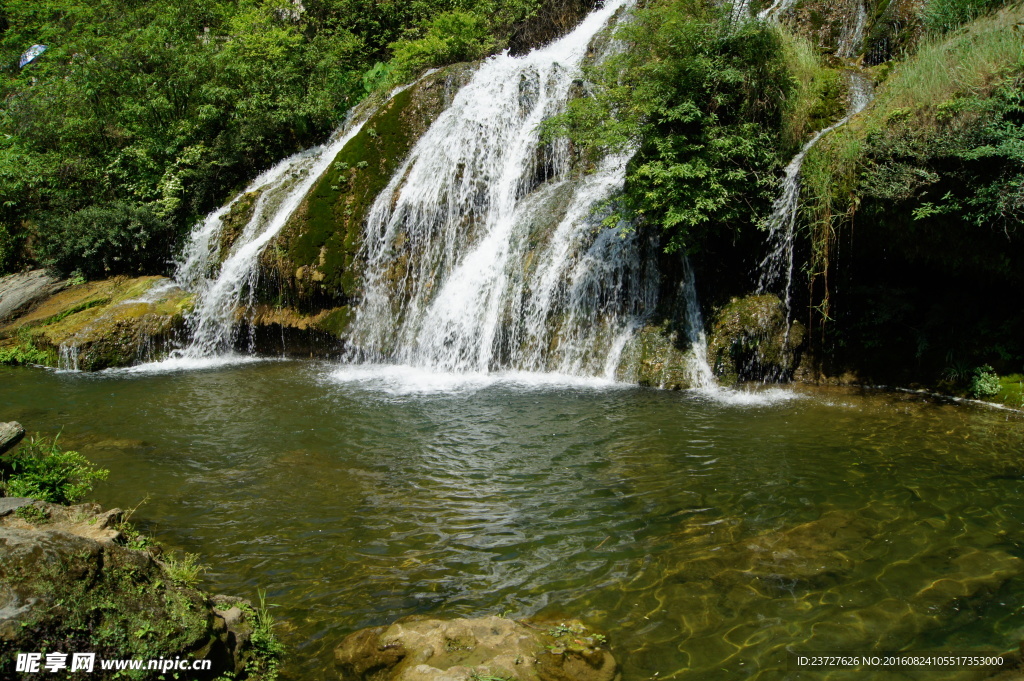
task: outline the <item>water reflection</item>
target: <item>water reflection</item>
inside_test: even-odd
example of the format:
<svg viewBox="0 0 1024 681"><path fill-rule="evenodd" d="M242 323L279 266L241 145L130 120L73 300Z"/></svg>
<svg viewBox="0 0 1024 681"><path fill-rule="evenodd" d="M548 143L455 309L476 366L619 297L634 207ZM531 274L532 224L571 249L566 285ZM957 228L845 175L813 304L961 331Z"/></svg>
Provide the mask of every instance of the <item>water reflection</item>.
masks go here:
<svg viewBox="0 0 1024 681"><path fill-rule="evenodd" d="M64 441L114 471L98 497L106 505L132 506L150 496L136 516L169 545L199 553L216 569L207 576L213 591L250 595L263 586L289 626L285 638L296 650L293 678L320 678L330 665L330 649L344 633L409 614L573 614L610 631L628 681L650 678L737 679L857 678L849 672L810 675L788 669L788 651L890 648L1007 649L1024 636L1024 512L1021 420L1016 416L905 396L834 391L768 404L732 405L697 395L589 386L494 383L454 392L399 392L367 381L336 382L328 365L276 362L189 373L83 376L4 368L0 406L31 429L64 430ZM901 678L974 678L967 672L903 671Z"/></svg>

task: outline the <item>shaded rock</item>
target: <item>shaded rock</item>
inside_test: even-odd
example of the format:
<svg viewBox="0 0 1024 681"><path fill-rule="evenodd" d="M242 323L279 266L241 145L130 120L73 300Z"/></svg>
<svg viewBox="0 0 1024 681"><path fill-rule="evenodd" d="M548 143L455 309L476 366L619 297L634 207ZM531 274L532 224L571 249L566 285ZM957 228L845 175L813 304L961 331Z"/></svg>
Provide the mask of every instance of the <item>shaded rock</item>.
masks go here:
<svg viewBox="0 0 1024 681"><path fill-rule="evenodd" d="M17 445L23 438L25 434L24 428L18 422L7 422L5 423L0 423L0 455L5 453Z"/></svg>
<svg viewBox="0 0 1024 681"><path fill-rule="evenodd" d="M494 616L475 619L442 620L410 618L391 625L365 629L346 636L334 653L340 677L346 681L465 681L489 676L518 681L614 681L619 678L618 666L605 644L604 637L590 631L578 621L552 625L528 624Z"/></svg>
<svg viewBox="0 0 1024 681"><path fill-rule="evenodd" d="M28 313L0 327L0 348L27 344L47 357L45 363L55 366L59 363L70 369L93 370L129 365L156 358L184 322L184 315L191 307L191 297L164 277L142 277L133 279L119 277L73 286L37 303Z"/></svg>
<svg viewBox="0 0 1024 681"><path fill-rule="evenodd" d="M694 374L695 358L693 350L683 332L669 329L668 325L648 325L639 330L624 349L617 376L619 380L635 382L642 386L678 390L695 387Z"/></svg>
<svg viewBox="0 0 1024 681"><path fill-rule="evenodd" d="M42 269L27 272L8 275L0 278L0 324L28 310L33 304L54 294L66 286L66 282L60 280L48 274Z"/></svg>
<svg viewBox="0 0 1024 681"><path fill-rule="evenodd" d="M20 508L31 505L33 504L34 500L21 497L0 497L0 518L2 518L13 513Z"/></svg>
<svg viewBox="0 0 1024 681"><path fill-rule="evenodd" d="M132 550L117 544L117 526L122 516L119 510L104 511L93 503L69 508L35 501L31 513L6 515L0 521L0 651L37 651L45 640L48 652L96 652L98 659L144 659L184 657L212 660L211 672L194 675L196 679L213 679L226 672L243 674L252 657L250 606L241 600L210 596L176 582L172 574L148 552ZM102 672L97 665L95 678L113 678L115 672ZM8 669L0 669L0 676L7 678Z"/></svg>
<svg viewBox="0 0 1024 681"><path fill-rule="evenodd" d="M799 365L805 336L805 327L797 321L788 325L782 301L776 295L766 294L733 299L714 316L708 341L708 361L716 375L726 381L774 381L791 379Z"/></svg>

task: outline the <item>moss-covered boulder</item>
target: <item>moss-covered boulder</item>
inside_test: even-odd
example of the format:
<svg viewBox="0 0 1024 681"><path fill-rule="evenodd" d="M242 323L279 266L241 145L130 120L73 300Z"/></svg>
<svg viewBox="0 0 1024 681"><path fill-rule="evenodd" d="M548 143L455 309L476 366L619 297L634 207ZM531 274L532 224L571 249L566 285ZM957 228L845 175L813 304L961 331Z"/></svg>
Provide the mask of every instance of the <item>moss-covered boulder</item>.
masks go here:
<svg viewBox="0 0 1024 681"><path fill-rule="evenodd" d="M121 546L119 510L106 511L90 504L70 507L25 500L23 504L4 504L0 517L0 679L33 678L33 673L19 674L13 669L17 652L68 654L88 652L97 655L91 678L184 679L214 679L227 672L242 678L261 667L251 641L251 608L239 599L210 596L184 582L151 552ZM176 659L209 660L208 671L102 671L100 660L116 659Z"/></svg>
<svg viewBox="0 0 1024 681"><path fill-rule="evenodd" d="M70 286L36 303L25 313L0 327L0 351L16 356L28 357L35 363L85 370L98 370L110 367L125 366L155 358L177 330L183 326L185 313L191 308L191 297L165 278L152 276L131 279L122 277Z"/></svg>
<svg viewBox="0 0 1024 681"><path fill-rule="evenodd" d="M424 78L386 103L367 120L362 129L342 150L302 203L283 230L261 256L261 295L265 301L293 308L302 315L341 308L358 295L360 272L358 256L366 213L419 138L448 106L458 90L472 75L474 65L461 64L448 67Z"/></svg>
<svg viewBox="0 0 1024 681"><path fill-rule="evenodd" d="M714 317L708 342L708 362L716 376L727 382L758 380L790 380L800 363L806 329L800 322L789 323L781 300L772 293L731 299Z"/></svg>
<svg viewBox="0 0 1024 681"><path fill-rule="evenodd" d="M639 329L624 349L617 374L619 380L636 383L643 386L675 390L689 389L699 385L699 360L686 334L667 323L647 325Z"/></svg>
<svg viewBox="0 0 1024 681"><path fill-rule="evenodd" d="M605 637L592 631L578 621L545 624L520 622L494 616L475 619L442 620L419 618L409 618L390 625L361 630L346 637L335 651L336 664L342 681L465 681L500 678L509 681L616 681L620 676L618 665L608 649Z"/></svg>

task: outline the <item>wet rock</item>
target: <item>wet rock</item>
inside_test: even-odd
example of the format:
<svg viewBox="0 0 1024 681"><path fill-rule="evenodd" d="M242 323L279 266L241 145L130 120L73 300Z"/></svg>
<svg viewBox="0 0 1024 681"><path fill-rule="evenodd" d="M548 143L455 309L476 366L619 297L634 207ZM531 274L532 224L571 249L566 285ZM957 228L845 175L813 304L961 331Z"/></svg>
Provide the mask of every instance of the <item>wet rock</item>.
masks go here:
<svg viewBox="0 0 1024 681"><path fill-rule="evenodd" d="M2 518L13 513L20 508L31 505L33 504L34 500L21 497L0 497L0 518Z"/></svg>
<svg viewBox="0 0 1024 681"><path fill-rule="evenodd" d="M725 381L768 381L790 380L799 365L805 336L805 327L798 322L787 324L783 302L776 296L768 294L733 299L714 316L708 343L708 361L717 377Z"/></svg>
<svg viewBox="0 0 1024 681"><path fill-rule="evenodd" d="M8 275L0 278L0 324L26 311L34 304L52 295L66 286L66 283L48 274L42 268L28 272Z"/></svg>
<svg viewBox="0 0 1024 681"><path fill-rule="evenodd" d="M592 632L579 622L560 623L555 625L529 624L493 616L474 619L443 620L410 618L391 625L361 630L346 637L334 652L340 678L346 681L466 681L490 677L519 681L614 681L620 677L616 661L608 650L603 636Z"/></svg>
<svg viewBox="0 0 1024 681"><path fill-rule="evenodd" d="M676 390L681 390L695 387L694 372L696 359L692 348L682 331L671 330L665 325L648 325L639 330L624 349L617 377L621 380L635 382L642 386Z"/></svg>
<svg viewBox="0 0 1024 681"><path fill-rule="evenodd" d="M30 311L0 327L0 347L28 345L46 357L45 363L55 366L62 363L66 369L98 370L110 367L126 366L157 357L174 334L184 324L184 315L191 307L191 297L164 277L142 277L133 279L119 277L70 287L35 304Z"/></svg>
<svg viewBox="0 0 1024 681"><path fill-rule="evenodd" d="M443 68L419 81L384 105L369 118L361 131L344 147L283 228L260 257L260 297L263 302L280 301L304 315L317 315L322 311L343 308L359 295L361 267L358 256L366 214L419 138L451 103L459 89L472 77L474 65L457 64ZM344 326L349 319L340 317L334 320ZM366 107L380 104L377 100L367 102Z"/></svg>
<svg viewBox="0 0 1024 681"><path fill-rule="evenodd" d="M92 503L68 508L34 501L27 513L11 513L0 518L0 649L38 651L43 640L49 652L95 652L99 658L140 659L187 657L212 660L213 669L200 679L214 678L226 672L242 675L252 657L248 604L238 599L211 596L177 582L167 568L148 552L132 550L117 543L121 511L105 511ZM97 679L111 678L113 674L96 670Z"/></svg>
<svg viewBox="0 0 1024 681"><path fill-rule="evenodd" d="M0 423L0 456L13 448L21 441L25 434L24 428L18 422L8 422L4 423Z"/></svg>

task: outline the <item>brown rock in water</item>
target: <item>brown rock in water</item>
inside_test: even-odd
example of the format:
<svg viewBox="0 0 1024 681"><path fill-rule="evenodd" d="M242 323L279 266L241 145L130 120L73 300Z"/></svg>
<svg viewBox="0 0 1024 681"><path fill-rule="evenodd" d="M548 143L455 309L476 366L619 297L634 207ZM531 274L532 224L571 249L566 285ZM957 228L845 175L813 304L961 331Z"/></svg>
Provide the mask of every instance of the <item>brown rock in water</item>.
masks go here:
<svg viewBox="0 0 1024 681"><path fill-rule="evenodd" d="M806 329L800 322L787 323L785 304L776 296L765 294L733 299L714 316L708 341L707 359L717 377L727 381L779 381L790 380L799 365Z"/></svg>
<svg viewBox="0 0 1024 681"><path fill-rule="evenodd" d="M8 422L4 423L0 423L0 456L13 448L21 441L25 434L24 428L18 422Z"/></svg>
<svg viewBox="0 0 1024 681"><path fill-rule="evenodd" d="M503 679L511 681L616 681L620 676L617 663L607 648L604 637L590 631L579 622L562 623L555 626L523 623L499 617L492 616L474 619L443 620L410 618L390 625L360 630L346 637L335 651L336 664L343 681L468 681L472 679Z"/></svg>

